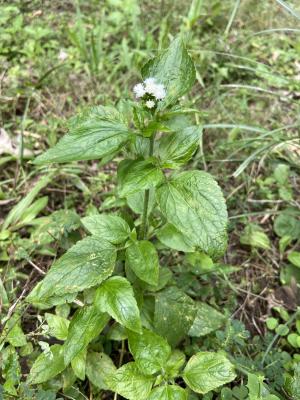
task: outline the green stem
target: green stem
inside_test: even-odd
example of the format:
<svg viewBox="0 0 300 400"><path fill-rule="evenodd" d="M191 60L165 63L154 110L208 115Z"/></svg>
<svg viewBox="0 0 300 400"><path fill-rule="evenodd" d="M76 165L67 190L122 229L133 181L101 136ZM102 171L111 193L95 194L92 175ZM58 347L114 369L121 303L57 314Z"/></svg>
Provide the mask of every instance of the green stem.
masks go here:
<svg viewBox="0 0 300 400"><path fill-rule="evenodd" d="M25 106L25 108L21 123L21 128L20 143L19 162L22 167L23 162L24 150L24 137L25 123L27 116L28 111L31 99L31 94L27 99Z"/></svg>
<svg viewBox="0 0 300 400"><path fill-rule="evenodd" d="M140 232L140 239L144 240L147 238L148 226L148 210L149 204L150 190L148 189L146 190L145 191L144 204L143 209L142 222ZM149 157L153 156L154 146L155 132L150 139L149 153Z"/></svg>

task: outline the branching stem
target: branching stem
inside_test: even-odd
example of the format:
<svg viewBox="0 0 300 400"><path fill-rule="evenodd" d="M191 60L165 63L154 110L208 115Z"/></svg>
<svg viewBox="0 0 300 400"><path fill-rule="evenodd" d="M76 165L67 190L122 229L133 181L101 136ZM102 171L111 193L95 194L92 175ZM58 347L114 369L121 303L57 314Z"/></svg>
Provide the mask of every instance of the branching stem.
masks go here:
<svg viewBox="0 0 300 400"><path fill-rule="evenodd" d="M150 191L148 188L146 191L145 189L144 204L143 209L142 222L140 230L140 239L144 241L147 237L148 227L148 213L149 203ZM150 140L149 151L149 157L153 156L154 147L155 133L151 136Z"/></svg>

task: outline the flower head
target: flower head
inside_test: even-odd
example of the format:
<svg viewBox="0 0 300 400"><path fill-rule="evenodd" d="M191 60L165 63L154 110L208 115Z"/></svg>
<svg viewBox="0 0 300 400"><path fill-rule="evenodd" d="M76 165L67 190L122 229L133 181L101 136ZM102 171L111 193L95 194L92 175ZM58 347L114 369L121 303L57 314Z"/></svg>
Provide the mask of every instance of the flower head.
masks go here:
<svg viewBox="0 0 300 400"><path fill-rule="evenodd" d="M155 107L155 102L152 100L147 100L146 103L145 102L147 108L151 109Z"/></svg>
<svg viewBox="0 0 300 400"><path fill-rule="evenodd" d="M141 83L139 83L134 86L133 91L138 99L139 98L140 98L144 96L146 92L143 84Z"/></svg>
<svg viewBox="0 0 300 400"><path fill-rule="evenodd" d="M142 83L139 83L134 86L133 90L137 98L142 98L146 95L149 95L145 98L148 100L154 101L155 100L160 100L164 99L166 95L166 91L164 85L160 83L157 82L156 78L152 77L150 77L145 79ZM149 107L148 107L146 102L146 106L149 108L153 108L155 104L153 106Z"/></svg>

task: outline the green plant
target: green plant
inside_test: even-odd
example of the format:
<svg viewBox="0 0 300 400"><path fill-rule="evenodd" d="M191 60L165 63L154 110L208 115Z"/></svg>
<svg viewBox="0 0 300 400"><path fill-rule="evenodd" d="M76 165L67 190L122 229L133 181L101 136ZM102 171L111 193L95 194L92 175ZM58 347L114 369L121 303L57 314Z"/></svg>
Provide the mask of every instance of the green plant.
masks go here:
<svg viewBox="0 0 300 400"><path fill-rule="evenodd" d="M112 160L122 149L126 158L118 164L116 198L116 206L123 205L115 214L93 212L80 220L89 235L80 240L55 262L48 272L27 297L27 302L41 309L60 307L75 301L78 307L70 322L65 315L45 314L49 329L48 334L64 342L50 346L41 345L43 350L33 364L28 379L29 384L41 384L70 369L80 379L88 378L99 389L108 389L128 399L186 399L189 391L178 384L183 380L189 390L203 394L235 379L234 367L223 352L197 352L186 363L185 356L175 347L191 331L196 337L198 304L175 285L171 269L160 265L164 255L180 252L191 253L201 251L213 258L218 258L225 252L227 240L227 214L225 202L220 187L209 173L197 170L181 171L196 151L202 132L200 127L192 123L189 110L180 105L180 98L192 88L195 80L195 67L180 37L171 42L170 47L148 62L142 69L143 82L135 86L134 90L139 102L121 100L117 108L100 106L92 108L71 121L69 133L52 148L34 160L37 165L99 159L103 162ZM119 366L118 370L100 342L100 334L121 343ZM124 363L125 339L134 360ZM13 392L13 380L8 389ZM111 325L111 316L115 323Z"/></svg>

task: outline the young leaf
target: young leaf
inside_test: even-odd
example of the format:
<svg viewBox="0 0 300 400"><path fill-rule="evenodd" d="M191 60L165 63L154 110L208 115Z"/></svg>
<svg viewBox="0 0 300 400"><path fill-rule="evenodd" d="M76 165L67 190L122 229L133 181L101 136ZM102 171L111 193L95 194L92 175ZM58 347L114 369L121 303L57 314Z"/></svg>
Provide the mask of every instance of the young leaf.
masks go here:
<svg viewBox="0 0 300 400"><path fill-rule="evenodd" d="M174 347L188 332L195 318L197 310L193 300L182 291L176 287L169 287L158 293L155 299L154 328L156 332L167 339L170 345Z"/></svg>
<svg viewBox="0 0 300 400"><path fill-rule="evenodd" d="M28 382L31 384L39 384L47 381L54 377L64 370L65 366L63 352L63 346L56 344L50 347L51 354L41 353L35 361L30 371L28 378Z"/></svg>
<svg viewBox="0 0 300 400"><path fill-rule="evenodd" d="M68 333L68 329L70 322L68 319L59 316L54 314L46 313L45 314L45 318L49 327L49 331L50 335L55 337L60 340L65 340L67 337Z"/></svg>
<svg viewBox="0 0 300 400"><path fill-rule="evenodd" d="M71 361L72 370L73 370L76 376L77 377L82 380L85 380L86 364L87 348L84 348L81 352L76 355Z"/></svg>
<svg viewBox="0 0 300 400"><path fill-rule="evenodd" d="M152 386L154 382L154 378L150 376L147 376L141 373L134 362L131 362L124 365L111 375L107 381L109 389L117 393L123 397L130 400L147 399L151 390Z"/></svg>
<svg viewBox="0 0 300 400"><path fill-rule="evenodd" d="M110 375L114 375L117 369L114 364L110 357L103 353L89 352L87 356L86 374L88 378L96 387L100 389L107 390L108 388L106 382Z"/></svg>
<svg viewBox="0 0 300 400"><path fill-rule="evenodd" d="M148 330L144 329L142 334L138 334L134 332L128 332L129 346L130 351L134 358L137 366L141 371L147 375L151 375L163 369L171 353L171 349L169 345L165 339L158 335Z"/></svg>
<svg viewBox="0 0 300 400"><path fill-rule="evenodd" d="M162 182L164 176L160 168L155 165L149 160L125 160L120 163L118 170L118 192L121 197L126 197L138 192L157 186L158 184Z"/></svg>
<svg viewBox="0 0 300 400"><path fill-rule="evenodd" d="M81 220L84 226L91 234L104 239L114 244L118 244L124 242L129 236L131 231L129 226L127 222L122 218L118 216L114 215L104 214L99 215L98 214L85 217Z"/></svg>
<svg viewBox="0 0 300 400"><path fill-rule="evenodd" d="M188 333L189 336L195 337L199 337L204 336L214 331L222 326L225 321L225 316L210 306L205 303L196 302L197 308L197 313L194 321Z"/></svg>
<svg viewBox="0 0 300 400"><path fill-rule="evenodd" d="M169 377L174 378L178 376L180 368L184 365L185 361L185 354L182 352L178 350L174 350L168 360L165 367L166 372Z"/></svg>
<svg viewBox="0 0 300 400"><path fill-rule="evenodd" d="M79 353L85 349L90 342L98 336L105 326L109 320L109 316L107 314L101 313L93 306L86 306L77 310L72 319L69 327L69 331L67 339L64 345L64 357L66 365L70 363Z"/></svg>
<svg viewBox="0 0 300 400"><path fill-rule="evenodd" d="M157 200L160 208L167 221L172 224L196 246L210 255L216 257L220 256L224 253L227 242L227 235L226 231L227 221L227 212L224 198L218 185L211 175L203 171L187 171L180 174L161 186L157 191Z"/></svg>
<svg viewBox="0 0 300 400"><path fill-rule="evenodd" d="M234 380L236 376L233 365L230 362L222 353L206 352L199 352L190 358L184 370L183 377L186 384L193 390L198 393L203 394L208 393L208 392Z"/></svg>
<svg viewBox="0 0 300 400"><path fill-rule="evenodd" d="M140 313L135 299L133 290L128 280L123 277L118 276L114 276L103 283L96 291L95 304L98 309L103 312L106 312L112 316L115 320L129 329L139 333L141 333L141 328Z"/></svg>
<svg viewBox="0 0 300 400"><path fill-rule="evenodd" d="M45 297L49 297L54 294L77 292L100 283L112 274L114 268L116 257L116 250L112 244L100 238L91 236L84 239L78 242L72 247L59 259L54 263L44 279L30 294L27 298L28 301L36 301Z"/></svg>
<svg viewBox="0 0 300 400"><path fill-rule="evenodd" d="M191 158L195 152L199 144L200 139L202 134L202 129L198 126L191 126L185 129L169 134L164 134L158 143L158 152L163 168L170 168L175 169L187 163Z"/></svg>
<svg viewBox="0 0 300 400"><path fill-rule="evenodd" d="M187 391L179 386L177 385L163 385L165 386L160 386L155 388L151 391L150 395L147 400L187 400Z"/></svg>
<svg viewBox="0 0 300 400"><path fill-rule="evenodd" d="M159 262L157 252L154 246L151 242L144 240L132 242L130 246L126 250L126 262L128 266L132 269L136 276L147 283L151 285L157 285L158 281L159 273Z"/></svg>
<svg viewBox="0 0 300 400"><path fill-rule="evenodd" d="M194 64L185 47L181 38L179 37L173 40L168 49L162 52L161 54L147 62L146 64L142 69L142 75L144 79L150 77L156 78L158 82L164 85L166 90L166 97L161 103L161 108L166 107L174 103L182 96L190 90L194 83L195 79L195 69Z"/></svg>
<svg viewBox="0 0 300 400"><path fill-rule="evenodd" d="M64 136L56 145L35 159L34 164L62 163L74 161L98 159L108 155L117 151L131 138L131 133L122 118L120 113L116 110L110 107L97 106L91 109L71 121L69 133Z"/></svg>

